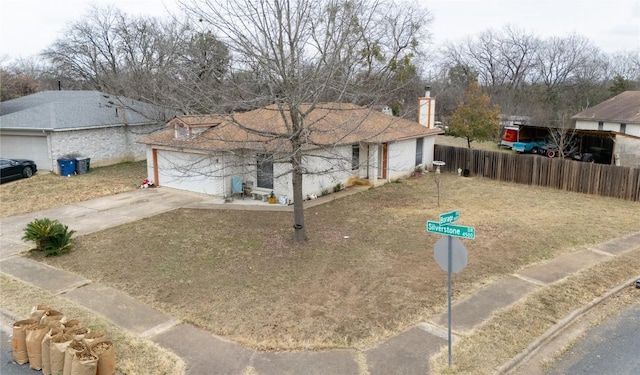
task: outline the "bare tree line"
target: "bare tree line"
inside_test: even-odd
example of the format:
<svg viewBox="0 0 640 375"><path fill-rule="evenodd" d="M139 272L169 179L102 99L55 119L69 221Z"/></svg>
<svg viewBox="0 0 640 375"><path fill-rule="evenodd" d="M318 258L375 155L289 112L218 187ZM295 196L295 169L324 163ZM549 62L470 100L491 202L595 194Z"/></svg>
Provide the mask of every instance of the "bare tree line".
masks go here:
<svg viewBox="0 0 640 375"><path fill-rule="evenodd" d="M426 11L411 16L404 7L386 7L387 17L359 18L360 25L338 25L349 38L359 40L358 45L336 52L335 71L329 73L346 80L368 85L368 90L348 92L326 84L309 84L323 99L368 104L373 96L394 108L395 113L415 118L414 103L425 84L431 85L439 99L438 114L446 121L460 102L469 82L476 81L507 114L532 116L535 123L558 122L566 110L577 112L595 104L620 91L637 88L640 81L640 51L632 50L606 55L588 39L576 34L545 39L508 25L499 30L491 29L460 42L427 48L430 16ZM24 60L2 67L3 85L2 100L46 89L57 89L59 80L63 89L94 89L166 105L186 113L255 108L272 102L280 88L269 86L260 65L265 63L256 57L275 53L267 50L255 50L252 56L239 56L229 49L228 38L211 22L211 2L182 2L185 13L179 17L131 17L113 7L92 7L82 19L70 25L55 43L41 53L40 60ZM322 18L326 10L314 10L303 30L317 30L327 26ZM248 30L260 19L239 20L236 29L245 35L244 45L249 45L253 30ZM393 73L384 81L372 73L382 64ZM316 50L328 50L337 46L326 45ZM380 95L380 85L387 85L385 94ZM307 73L318 75L309 64ZM306 62L301 58L299 67L304 69ZM375 6L379 9L384 3L372 2ZM429 71L418 71L422 67L430 67ZM254 13L267 10L255 8ZM319 6L315 1L308 6Z"/></svg>
<svg viewBox="0 0 640 375"><path fill-rule="evenodd" d="M442 46L439 65L432 79L437 92L441 88L443 95L439 101L439 114L446 118L458 104L463 91L471 81L477 81L486 93L490 94L494 104L498 104L506 115L531 116L533 125L561 126L560 122L570 119L566 112L577 113L625 90L638 89L640 82L640 49L608 55L604 53L589 40L576 34L543 39L507 24L502 30L489 30L458 43L452 43Z"/></svg>

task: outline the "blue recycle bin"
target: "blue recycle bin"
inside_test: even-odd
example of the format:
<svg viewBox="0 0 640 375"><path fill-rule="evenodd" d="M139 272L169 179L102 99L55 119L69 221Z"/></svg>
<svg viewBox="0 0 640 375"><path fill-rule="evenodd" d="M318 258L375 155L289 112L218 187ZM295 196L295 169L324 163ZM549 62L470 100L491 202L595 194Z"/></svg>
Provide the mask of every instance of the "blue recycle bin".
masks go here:
<svg viewBox="0 0 640 375"><path fill-rule="evenodd" d="M72 175L75 173L76 165L76 160L74 159L57 159L60 171L60 175L63 176L67 177Z"/></svg>

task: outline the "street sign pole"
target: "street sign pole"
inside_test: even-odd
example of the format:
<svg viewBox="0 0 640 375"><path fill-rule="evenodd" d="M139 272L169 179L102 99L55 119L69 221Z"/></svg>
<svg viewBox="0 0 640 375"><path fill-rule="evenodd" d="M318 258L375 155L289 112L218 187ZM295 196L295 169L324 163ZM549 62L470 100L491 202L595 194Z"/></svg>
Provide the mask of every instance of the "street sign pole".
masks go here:
<svg viewBox="0 0 640 375"><path fill-rule="evenodd" d="M451 310L452 288L452 257L452 236L448 236L448 363L450 368L452 365L452 314Z"/></svg>
<svg viewBox="0 0 640 375"><path fill-rule="evenodd" d="M475 239L475 228L471 227L451 225L451 223L457 222L460 218L459 211L452 211L440 215L439 222L427 221L426 226L427 232L436 233L447 236L437 241L434 245L434 257L439 266L447 272L447 285L448 283L447 298L448 332L448 362L450 369L452 365L452 273L457 273L467 266L467 250L458 238L452 237L459 237L469 239Z"/></svg>

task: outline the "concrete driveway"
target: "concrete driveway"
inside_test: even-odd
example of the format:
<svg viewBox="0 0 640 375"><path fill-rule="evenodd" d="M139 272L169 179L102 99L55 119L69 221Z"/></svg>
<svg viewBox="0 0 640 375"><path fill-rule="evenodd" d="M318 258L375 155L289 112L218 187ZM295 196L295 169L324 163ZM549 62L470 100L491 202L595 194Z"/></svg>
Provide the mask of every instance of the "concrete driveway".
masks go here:
<svg viewBox="0 0 640 375"><path fill-rule="evenodd" d="M23 231L27 224L37 218L43 218L56 219L71 229L75 230L77 235L83 235L142 219L179 208L204 202L213 198L203 194L198 194L169 189L156 188L158 189L141 189L40 211L0 219L0 259L9 257L31 248L33 244L22 242Z"/></svg>

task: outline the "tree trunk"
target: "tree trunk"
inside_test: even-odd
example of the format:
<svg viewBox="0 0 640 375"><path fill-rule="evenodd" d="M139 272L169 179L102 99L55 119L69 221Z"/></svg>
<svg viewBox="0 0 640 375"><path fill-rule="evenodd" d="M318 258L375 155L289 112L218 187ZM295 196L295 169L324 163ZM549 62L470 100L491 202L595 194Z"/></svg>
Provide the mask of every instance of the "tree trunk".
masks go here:
<svg viewBox="0 0 640 375"><path fill-rule="evenodd" d="M307 239L306 230L304 220L304 207L302 187L303 179L300 156L296 154L293 159L293 169L292 176L294 207L294 239L295 243L300 244L306 243Z"/></svg>

